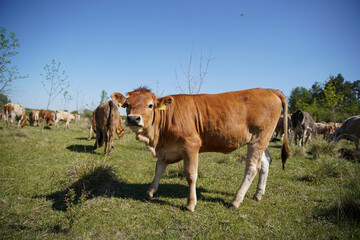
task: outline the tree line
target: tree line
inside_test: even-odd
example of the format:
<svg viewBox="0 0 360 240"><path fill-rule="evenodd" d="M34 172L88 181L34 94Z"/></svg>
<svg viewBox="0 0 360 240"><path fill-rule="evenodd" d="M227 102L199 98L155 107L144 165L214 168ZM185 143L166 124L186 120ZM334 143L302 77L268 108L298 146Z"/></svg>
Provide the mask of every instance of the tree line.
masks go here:
<svg viewBox="0 0 360 240"><path fill-rule="evenodd" d="M289 113L295 112L298 109L309 112L316 122L321 122L319 121L332 122L342 122L348 117L356 115L360 113L360 79L353 82L345 81L344 77L340 73L336 77L331 75L324 83L315 82L309 90L303 87L297 87L292 90L288 99L289 105Z"/></svg>

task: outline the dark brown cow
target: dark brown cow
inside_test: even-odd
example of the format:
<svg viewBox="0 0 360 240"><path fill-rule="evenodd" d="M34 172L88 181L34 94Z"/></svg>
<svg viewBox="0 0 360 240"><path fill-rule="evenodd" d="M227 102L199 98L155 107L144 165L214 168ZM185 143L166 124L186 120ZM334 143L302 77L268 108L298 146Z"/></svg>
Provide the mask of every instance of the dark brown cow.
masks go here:
<svg viewBox="0 0 360 240"><path fill-rule="evenodd" d="M41 110L39 113L39 124L43 123L42 122L42 121L46 122L46 126L49 126L51 122L55 122L54 116L50 111L46 110Z"/></svg>
<svg viewBox="0 0 360 240"><path fill-rule="evenodd" d="M115 130L118 135L119 139L123 139L124 134L124 130L121 125L121 120L118 107L112 100L102 103L95 109L94 113L94 117L93 126L96 131L96 141L93 149L97 149L98 145L100 147L105 143L105 148L104 153L111 155L111 150L114 146L113 145L114 134Z"/></svg>
<svg viewBox="0 0 360 240"><path fill-rule="evenodd" d="M119 93L114 93L110 96L116 103L126 108L127 114L126 124L135 132L137 140L144 142L158 160L156 164L155 177L147 192L148 197L152 198L157 190L161 176L168 164L176 163L184 159L184 167L187 181L189 185L189 193L186 207L190 212L194 211L197 200L196 195L196 185L198 166L198 152L216 152L229 153L246 144L248 148L244 179L231 203L232 207L238 208L258 171L260 175L256 192L253 198L260 200L264 194L269 166L268 159L265 152L283 108L285 118L287 118L287 102L285 97L281 92L271 89L252 89L212 95L208 94L194 95L174 95L158 98L147 88L140 88L126 94L128 98ZM287 133L285 134L282 151L283 168L289 154ZM287 121L284 122L285 133L287 128Z"/></svg>

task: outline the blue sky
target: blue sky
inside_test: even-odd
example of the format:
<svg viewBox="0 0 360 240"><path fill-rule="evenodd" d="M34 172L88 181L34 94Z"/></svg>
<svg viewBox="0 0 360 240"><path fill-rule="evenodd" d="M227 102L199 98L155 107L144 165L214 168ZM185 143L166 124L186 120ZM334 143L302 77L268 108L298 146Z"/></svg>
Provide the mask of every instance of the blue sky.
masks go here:
<svg viewBox="0 0 360 240"><path fill-rule="evenodd" d="M206 57L212 52L212 59L201 93L215 93L259 87L279 89L289 96L292 89L298 86L309 88L315 81L324 82L331 75L342 74L347 81L360 80L360 0L307 0L299 1L291 0L197 1L114 1L46 0L42 1L14 0L0 0L0 25L6 28L8 32L15 32L20 42L19 53L13 60L23 74L29 74L28 78L14 82L10 97L12 101L21 103L24 107L38 109L46 108L47 95L41 83L44 79L39 75L44 72L43 67L54 59L62 63L61 68L69 75L70 87L68 91L74 100L78 96L86 108L92 109L99 104L101 91L126 93L142 85L148 86L155 91L164 95L179 93L175 73L177 72L179 82L185 82L180 65L187 66L190 53L193 47L193 73L198 71L200 52ZM50 109L63 109L62 94L50 105ZM73 100L67 108L71 111L77 109Z"/></svg>

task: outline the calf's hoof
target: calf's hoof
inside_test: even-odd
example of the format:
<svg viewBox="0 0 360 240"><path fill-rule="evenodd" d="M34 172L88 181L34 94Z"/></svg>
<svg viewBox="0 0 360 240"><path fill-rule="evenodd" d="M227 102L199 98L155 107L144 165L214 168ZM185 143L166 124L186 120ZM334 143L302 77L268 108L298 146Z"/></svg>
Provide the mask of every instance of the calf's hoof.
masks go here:
<svg viewBox="0 0 360 240"><path fill-rule="evenodd" d="M195 210L195 206L189 205L187 205L186 208L186 210L190 212L194 212Z"/></svg>
<svg viewBox="0 0 360 240"><path fill-rule="evenodd" d="M262 197L262 195L260 194L255 194L253 197L253 199L257 201L261 201Z"/></svg>

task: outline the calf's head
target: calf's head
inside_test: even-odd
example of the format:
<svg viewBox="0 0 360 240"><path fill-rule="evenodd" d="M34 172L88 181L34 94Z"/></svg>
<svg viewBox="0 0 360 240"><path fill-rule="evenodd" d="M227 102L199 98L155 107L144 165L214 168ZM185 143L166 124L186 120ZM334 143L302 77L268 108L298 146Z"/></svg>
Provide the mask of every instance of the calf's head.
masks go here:
<svg viewBox="0 0 360 240"><path fill-rule="evenodd" d="M135 133L143 131L144 129L148 129L153 123L154 118L156 110L165 110L168 105L172 104L173 98L169 96L161 98L157 98L149 89L145 88L138 88L133 91L126 94L128 98L119 93L115 93L111 94L111 97L115 103L122 107L126 108L127 117L126 120L126 125L130 127Z"/></svg>

